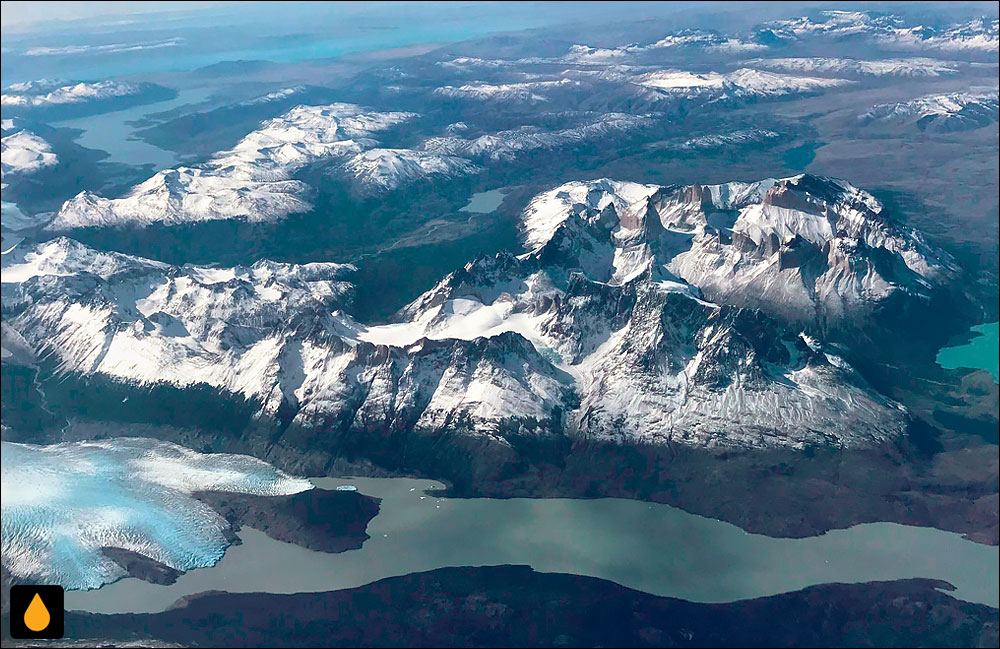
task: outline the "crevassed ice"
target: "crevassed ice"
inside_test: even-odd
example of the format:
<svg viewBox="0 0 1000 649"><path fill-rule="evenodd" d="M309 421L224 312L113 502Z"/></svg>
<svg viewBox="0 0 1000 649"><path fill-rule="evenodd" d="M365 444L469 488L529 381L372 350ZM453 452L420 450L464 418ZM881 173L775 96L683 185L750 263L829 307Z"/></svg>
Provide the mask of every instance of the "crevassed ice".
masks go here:
<svg viewBox="0 0 1000 649"><path fill-rule="evenodd" d="M228 544L224 534L227 525L220 515L191 495L198 491L224 491L261 495L287 495L313 488L308 480L291 477L262 461L246 456L226 454L204 454L167 442L135 437L40 446L2 441L0 495L2 506L2 564L15 577L46 583L57 583L69 589L93 589L124 576L124 570L101 553L102 546L118 547L137 552L181 571L210 566L221 558Z"/></svg>

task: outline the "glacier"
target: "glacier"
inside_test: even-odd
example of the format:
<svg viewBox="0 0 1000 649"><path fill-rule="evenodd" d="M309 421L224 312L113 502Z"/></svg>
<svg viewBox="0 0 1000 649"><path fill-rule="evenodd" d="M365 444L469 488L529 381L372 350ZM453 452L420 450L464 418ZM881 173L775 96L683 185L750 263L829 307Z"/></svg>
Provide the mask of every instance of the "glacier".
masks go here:
<svg viewBox="0 0 1000 649"><path fill-rule="evenodd" d="M126 571L101 552L103 547L124 548L183 571L214 565L221 557L229 543L225 535L228 525L220 515L191 495L199 491L222 491L268 496L293 494L313 488L308 480L292 477L248 455L204 454L167 442L141 438L118 438L41 446L3 441L0 477L2 512L2 564L15 578L40 583L57 583L68 589L94 589L123 577Z"/></svg>

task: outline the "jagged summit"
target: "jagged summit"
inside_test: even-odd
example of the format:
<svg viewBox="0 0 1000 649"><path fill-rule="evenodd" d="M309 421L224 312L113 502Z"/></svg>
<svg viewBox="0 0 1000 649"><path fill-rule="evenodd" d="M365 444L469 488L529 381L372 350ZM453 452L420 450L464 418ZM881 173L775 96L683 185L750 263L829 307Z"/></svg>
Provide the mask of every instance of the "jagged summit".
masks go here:
<svg viewBox="0 0 1000 649"><path fill-rule="evenodd" d="M104 376L125 384L189 386L204 384L258 403L260 418L279 417L292 429L333 430L337 435L436 434L445 431L503 442L511 436L564 436L625 442L761 447L819 445L870 446L904 434L910 419L902 407L880 395L816 332L837 323L855 325L892 300L922 300L956 280L958 271L946 254L926 243L919 234L889 219L875 197L843 181L806 174L782 179L666 187L604 179L569 183L536 196L522 213L525 253L504 252L470 262L404 308L394 324L367 326L350 317L351 267L335 264L292 265L267 262L236 268L179 267L91 249L68 239L58 239L4 256L4 321L61 372Z"/></svg>
<svg viewBox="0 0 1000 649"><path fill-rule="evenodd" d="M617 284L648 270L661 276L678 278L697 288L711 301L763 310L784 320L832 326L864 319L883 302L897 296L925 300L933 289L950 284L959 271L948 254L927 244L920 234L887 218L875 197L845 182L806 174L790 178L681 187L661 187L603 180L567 184L536 197L525 211L522 224L527 251L564 255L592 279Z"/></svg>

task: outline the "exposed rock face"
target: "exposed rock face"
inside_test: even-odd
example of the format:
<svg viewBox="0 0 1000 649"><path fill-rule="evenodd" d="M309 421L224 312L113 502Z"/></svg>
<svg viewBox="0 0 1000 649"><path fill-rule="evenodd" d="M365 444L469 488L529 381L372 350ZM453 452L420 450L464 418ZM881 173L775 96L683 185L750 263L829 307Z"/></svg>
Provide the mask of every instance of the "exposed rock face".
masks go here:
<svg viewBox="0 0 1000 649"><path fill-rule="evenodd" d="M924 300L936 285L946 285L957 272L947 256L883 215L877 200L845 183L805 175L788 179L677 188L604 181L568 184L536 197L523 214L527 254L478 259L449 276L402 311L396 324L367 327L349 317L351 267L327 263L296 266L263 261L246 268L179 267L95 250L62 238L5 256L3 308L6 320L58 373L106 378L125 385L190 389L203 385L251 404L257 420L290 446L315 444L312 431L328 431L323 447L405 443L409 437L483 439L499 453L517 455L510 445L523 438L758 448L811 446L870 447L901 436L909 425L906 411L878 393L814 333L830 326L861 322L889 299Z"/></svg>
<svg viewBox="0 0 1000 649"><path fill-rule="evenodd" d="M892 300L926 301L935 289L953 284L959 272L948 254L927 244L920 234L884 217L881 204L869 194L841 181L805 175L786 179L710 186L660 187L605 181L568 184L537 197L524 213L525 246L532 251L554 245L574 256L592 278L616 284L647 270L664 279L682 279L714 302L762 310L782 320L816 326L820 330L858 323ZM569 245L558 228L582 229L587 245ZM603 245L602 254L590 253Z"/></svg>
<svg viewBox="0 0 1000 649"><path fill-rule="evenodd" d="M366 532L368 523L379 513L379 499L357 493L315 488L295 494L284 496L261 497L244 494L220 492L200 492L194 496L227 518L236 532L244 525L263 532L273 538L318 551L334 553L360 548L369 537Z"/></svg>
<svg viewBox="0 0 1000 649"><path fill-rule="evenodd" d="M174 583L184 571L176 569L149 557L137 552L116 547L103 547L102 553L120 566L128 576L140 579L154 584L167 585Z"/></svg>

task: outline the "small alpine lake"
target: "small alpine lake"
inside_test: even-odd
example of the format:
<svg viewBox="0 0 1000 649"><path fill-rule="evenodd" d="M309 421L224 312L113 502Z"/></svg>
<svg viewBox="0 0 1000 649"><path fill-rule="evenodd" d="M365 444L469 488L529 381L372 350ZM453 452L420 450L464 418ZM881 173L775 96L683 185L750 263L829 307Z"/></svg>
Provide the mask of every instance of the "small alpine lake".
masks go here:
<svg viewBox="0 0 1000 649"><path fill-rule="evenodd" d="M496 210L504 200L504 193L503 189L494 189L492 190L476 193L471 196L468 204L458 210L464 212L483 213L490 213Z"/></svg>

